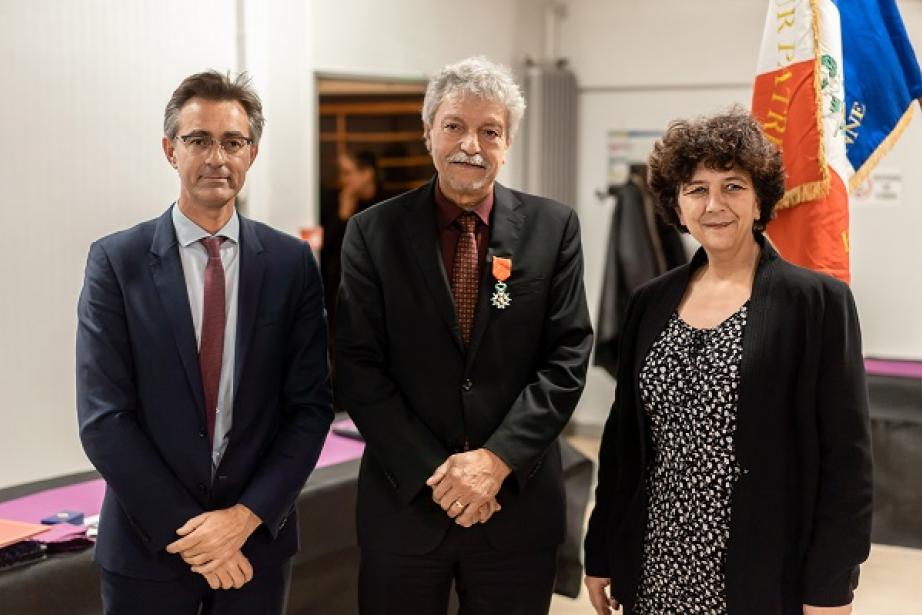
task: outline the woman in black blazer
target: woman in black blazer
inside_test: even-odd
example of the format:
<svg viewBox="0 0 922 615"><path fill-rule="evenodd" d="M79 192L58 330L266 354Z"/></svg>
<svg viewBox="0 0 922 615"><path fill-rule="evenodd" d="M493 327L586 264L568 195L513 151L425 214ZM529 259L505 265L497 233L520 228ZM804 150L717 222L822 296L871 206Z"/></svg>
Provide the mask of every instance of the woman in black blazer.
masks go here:
<svg viewBox="0 0 922 615"><path fill-rule="evenodd" d="M867 401L859 326L854 302L848 286L830 277L794 266L781 258L762 235L785 188L781 157L749 114L738 109L721 116L672 123L650 157L650 184L663 215L702 244L691 264L675 269L640 288L630 302L620 355L615 402L602 437L596 498L585 542L586 584L598 615L624 604L630 614L841 615L849 613L860 564L869 553L872 477Z"/></svg>

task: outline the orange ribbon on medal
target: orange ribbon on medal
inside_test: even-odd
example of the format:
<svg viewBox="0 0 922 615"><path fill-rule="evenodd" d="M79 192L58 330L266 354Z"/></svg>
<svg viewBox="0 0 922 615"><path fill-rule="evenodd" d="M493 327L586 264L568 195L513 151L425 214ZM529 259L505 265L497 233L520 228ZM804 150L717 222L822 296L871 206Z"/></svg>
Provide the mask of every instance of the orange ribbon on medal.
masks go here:
<svg viewBox="0 0 922 615"><path fill-rule="evenodd" d="M494 256L492 262L492 271L494 278L500 282L504 282L511 276L512 264L511 258L498 257Z"/></svg>

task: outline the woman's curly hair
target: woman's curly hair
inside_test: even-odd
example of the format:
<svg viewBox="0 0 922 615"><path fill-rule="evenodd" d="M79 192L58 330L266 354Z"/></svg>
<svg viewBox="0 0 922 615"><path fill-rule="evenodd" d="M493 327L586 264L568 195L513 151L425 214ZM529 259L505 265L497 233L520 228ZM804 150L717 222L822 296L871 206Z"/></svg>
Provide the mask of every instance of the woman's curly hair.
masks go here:
<svg viewBox="0 0 922 615"><path fill-rule="evenodd" d="M754 230L760 233L774 216L774 209L783 196L785 175L780 152L766 137L756 120L743 107L735 106L726 113L692 120L678 120L671 122L664 136L656 142L648 161L648 184L656 198L658 212L668 222L683 232L689 231L680 221L677 212L679 190L682 184L690 180L700 163L714 170L728 170L737 166L750 174L761 214L754 224Z"/></svg>

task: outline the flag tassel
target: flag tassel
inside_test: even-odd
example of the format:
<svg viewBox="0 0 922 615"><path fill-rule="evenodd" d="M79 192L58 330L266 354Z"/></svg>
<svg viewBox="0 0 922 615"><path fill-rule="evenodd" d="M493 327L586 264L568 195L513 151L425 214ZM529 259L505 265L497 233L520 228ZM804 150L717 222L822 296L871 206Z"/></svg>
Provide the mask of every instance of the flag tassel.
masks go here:
<svg viewBox="0 0 922 615"><path fill-rule="evenodd" d="M908 126L913 116L915 109L914 104L910 104L906 111L901 117L890 132L849 180L849 190L853 191L859 186L864 183L872 171L883 157L889 152Z"/></svg>

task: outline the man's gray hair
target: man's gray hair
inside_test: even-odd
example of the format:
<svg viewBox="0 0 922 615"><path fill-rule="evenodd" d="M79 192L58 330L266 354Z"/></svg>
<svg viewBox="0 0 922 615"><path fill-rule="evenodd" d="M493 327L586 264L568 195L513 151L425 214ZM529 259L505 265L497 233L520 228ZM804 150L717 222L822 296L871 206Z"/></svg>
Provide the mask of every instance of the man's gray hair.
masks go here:
<svg viewBox="0 0 922 615"><path fill-rule="evenodd" d="M173 93L165 108L163 129L165 136L172 140L178 136L179 124L179 114L184 105L192 98L196 97L216 101L238 101L247 113L250 136L254 143L259 142L265 121L262 110L262 105L247 73L241 73L232 79L230 73L224 74L211 70L191 75L184 79Z"/></svg>
<svg viewBox="0 0 922 615"><path fill-rule="evenodd" d="M500 103L507 109L507 142L511 142L517 130L524 113L526 104L520 88L516 83L509 68L503 65L495 63L482 56L475 56L447 66L431 78L428 84L422 108L422 120L427 128L432 128L437 110L446 97L459 96L469 96Z"/></svg>

